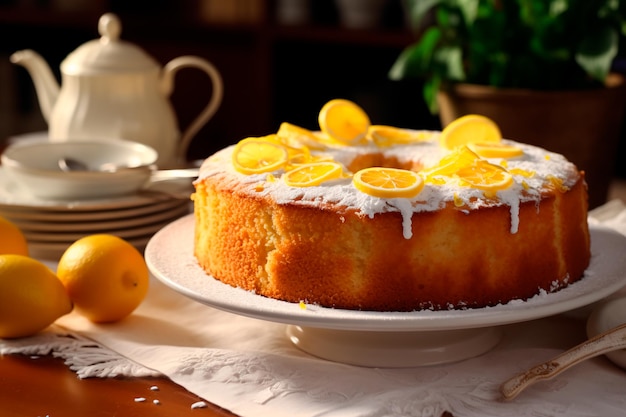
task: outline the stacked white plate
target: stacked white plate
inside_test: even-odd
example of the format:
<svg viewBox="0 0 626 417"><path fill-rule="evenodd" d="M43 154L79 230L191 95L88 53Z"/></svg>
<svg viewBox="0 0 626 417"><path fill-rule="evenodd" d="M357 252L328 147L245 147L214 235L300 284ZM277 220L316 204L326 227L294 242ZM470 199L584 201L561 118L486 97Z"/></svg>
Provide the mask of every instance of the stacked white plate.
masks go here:
<svg viewBox="0 0 626 417"><path fill-rule="evenodd" d="M28 241L31 256L44 259L57 260L66 248L81 237L98 233L112 234L121 237L142 251L152 235L166 225L191 212L191 180L184 186L178 184L176 189L154 187L132 195L100 200L58 201L36 199L9 180L0 167L0 215L16 224L23 232Z"/></svg>

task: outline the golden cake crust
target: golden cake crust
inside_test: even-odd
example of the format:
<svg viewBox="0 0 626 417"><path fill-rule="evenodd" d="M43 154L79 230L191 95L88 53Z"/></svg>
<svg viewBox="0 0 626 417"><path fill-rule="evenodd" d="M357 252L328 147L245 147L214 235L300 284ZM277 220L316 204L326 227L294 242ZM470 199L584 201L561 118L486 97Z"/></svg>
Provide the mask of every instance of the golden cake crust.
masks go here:
<svg viewBox="0 0 626 417"><path fill-rule="evenodd" d="M581 278L590 259L586 186L583 173L576 172L571 186L543 189L539 198L519 202L518 228L512 233L512 210L507 204L494 204L471 208L446 201L439 209L415 212L410 215L410 239L405 233L406 214L392 211L367 215L354 208L327 202L312 204L296 200L279 202L268 193L251 193L249 184L241 184L220 173L201 177L195 184L195 255L201 267L214 277L227 284L253 291L260 295L292 302L303 301L329 307L384 311L410 311L428 308L441 309L490 306L516 299L527 299L541 292L555 291Z"/></svg>

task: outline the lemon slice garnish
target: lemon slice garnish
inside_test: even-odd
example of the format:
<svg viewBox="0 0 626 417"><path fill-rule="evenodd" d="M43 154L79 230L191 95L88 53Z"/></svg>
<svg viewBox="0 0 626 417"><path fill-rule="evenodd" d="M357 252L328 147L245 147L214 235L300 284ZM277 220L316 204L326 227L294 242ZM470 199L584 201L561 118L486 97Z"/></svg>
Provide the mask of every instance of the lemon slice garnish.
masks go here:
<svg viewBox="0 0 626 417"><path fill-rule="evenodd" d="M324 150L330 143L326 138L321 135L317 135L312 131L297 125L286 122L282 122L276 134L281 142L291 147L299 148L304 146L316 150Z"/></svg>
<svg viewBox="0 0 626 417"><path fill-rule="evenodd" d="M518 157L523 155L523 150L518 147L506 144L500 143L490 143L481 142L477 143L469 143L467 146L473 151L480 156L486 158L513 158Z"/></svg>
<svg viewBox="0 0 626 417"><path fill-rule="evenodd" d="M513 184L513 176L504 168L498 165L492 164L484 160L476 160L474 164L460 169L456 172L456 176L462 180L462 184L478 189L486 191L496 191L505 189L509 187Z"/></svg>
<svg viewBox="0 0 626 417"><path fill-rule="evenodd" d="M313 162L313 158L308 147L304 146L297 148L292 147L285 145L288 153L288 161L284 168L286 170L290 170L295 168L301 165Z"/></svg>
<svg viewBox="0 0 626 417"><path fill-rule="evenodd" d="M387 147L395 145L400 145L411 144L425 140L430 136L425 132L399 128L391 126L381 125L373 125L369 127L367 135L371 140L375 144L380 147Z"/></svg>
<svg viewBox="0 0 626 417"><path fill-rule="evenodd" d="M319 185L326 181L342 177L343 169L339 163L333 162L317 162L302 165L285 173L282 178L287 185L294 187L306 187Z"/></svg>
<svg viewBox="0 0 626 417"><path fill-rule="evenodd" d="M232 162L236 170L245 174L256 174L274 171L279 169L286 165L289 159L289 154L287 148L281 144L259 138L248 138L239 142L233 151L232 158Z"/></svg>
<svg viewBox="0 0 626 417"><path fill-rule="evenodd" d="M436 166L421 171L422 176L428 180L430 180L437 176L450 176L456 173L460 169L471 165L481 157L466 146L462 146L442 158Z"/></svg>
<svg viewBox="0 0 626 417"><path fill-rule="evenodd" d="M392 168L373 167L363 169L354 174L353 179L354 186L360 191L369 195L382 198L412 198L419 194L425 184L422 179L417 173L408 170Z"/></svg>
<svg viewBox="0 0 626 417"><path fill-rule="evenodd" d="M349 145L357 143L364 139L371 124L368 116L364 110L354 102L343 99L333 99L326 103L322 108L318 117L319 125L322 132L338 142L345 145Z"/></svg>
<svg viewBox="0 0 626 417"><path fill-rule="evenodd" d="M481 115L471 114L456 119L444 128L440 136L440 144L447 149L454 149L460 146L466 145L470 143L499 143L502 138L500 130L496 123L490 119Z"/></svg>

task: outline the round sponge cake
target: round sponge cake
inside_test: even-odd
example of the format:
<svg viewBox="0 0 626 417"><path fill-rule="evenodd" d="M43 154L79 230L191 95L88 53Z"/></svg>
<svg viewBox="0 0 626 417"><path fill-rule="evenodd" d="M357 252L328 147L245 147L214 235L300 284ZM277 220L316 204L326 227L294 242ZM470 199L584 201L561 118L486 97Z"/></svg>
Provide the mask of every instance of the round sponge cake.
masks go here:
<svg viewBox="0 0 626 417"><path fill-rule="evenodd" d="M590 259L590 246L587 222L587 193L584 174L562 156L536 147L510 141L502 142L520 149L522 154L514 158L487 158L490 163L504 167L512 175L512 183L507 188L491 192L472 187L451 177L446 181L427 181L419 194L410 198L381 198L358 191L348 175L308 187L293 187L280 180L284 167L270 173L243 174L232 167L234 145L220 151L203 162L194 195L195 235L195 255L200 265L213 279L269 297L292 302L306 302L334 308L386 311L475 308L528 299L539 293L557 291L582 277ZM372 165L422 171L435 166L450 152L439 145L439 132L423 131L419 142L381 147L368 143L352 146L328 146L317 152L340 163L349 174Z"/></svg>

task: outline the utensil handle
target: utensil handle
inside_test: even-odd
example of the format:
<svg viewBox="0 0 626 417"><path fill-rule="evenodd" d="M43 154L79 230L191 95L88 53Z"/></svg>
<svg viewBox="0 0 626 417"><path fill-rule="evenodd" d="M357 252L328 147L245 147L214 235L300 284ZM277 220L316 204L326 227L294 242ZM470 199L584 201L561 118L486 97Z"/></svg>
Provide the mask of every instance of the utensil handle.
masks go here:
<svg viewBox="0 0 626 417"><path fill-rule="evenodd" d="M537 365L524 372L517 375L503 383L500 388L501 393L506 400L511 400L521 393L524 389L540 380L551 379L573 366L587 359L615 350L626 348L626 323L598 335L572 348L550 360Z"/></svg>

